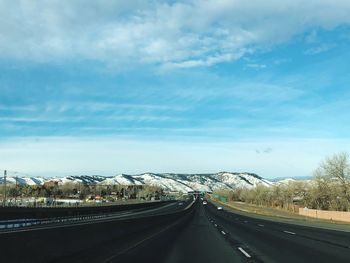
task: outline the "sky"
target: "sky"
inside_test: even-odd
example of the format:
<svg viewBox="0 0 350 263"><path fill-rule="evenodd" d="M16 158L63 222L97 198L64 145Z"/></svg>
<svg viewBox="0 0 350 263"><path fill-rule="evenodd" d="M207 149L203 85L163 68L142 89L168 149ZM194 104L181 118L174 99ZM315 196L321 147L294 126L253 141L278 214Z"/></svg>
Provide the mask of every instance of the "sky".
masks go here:
<svg viewBox="0 0 350 263"><path fill-rule="evenodd" d="M137 1L37 1L1 0L0 5L0 168L36 176L52 176L74 174L92 174L113 175L121 173L135 174L145 172L210 173L222 171L253 172L265 178L310 176L325 157L336 153L348 151L350 144L350 69L350 2L346 0L287 0L245 1L241 0Z"/></svg>

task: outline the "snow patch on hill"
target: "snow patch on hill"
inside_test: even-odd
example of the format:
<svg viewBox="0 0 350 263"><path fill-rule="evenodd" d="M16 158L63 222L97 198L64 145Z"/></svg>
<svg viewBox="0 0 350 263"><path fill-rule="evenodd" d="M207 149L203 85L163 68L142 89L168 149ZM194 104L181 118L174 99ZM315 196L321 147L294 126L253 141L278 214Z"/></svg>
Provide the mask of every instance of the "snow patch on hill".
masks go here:
<svg viewBox="0 0 350 263"><path fill-rule="evenodd" d="M115 175L117 176L107 178L99 183L99 184L104 185L140 185L145 184L141 181L140 181L129 175L126 175L122 174L120 175Z"/></svg>
<svg viewBox="0 0 350 263"><path fill-rule="evenodd" d="M71 182L74 183L89 184L112 185L142 185L144 184L158 186L169 192L177 192L206 191L210 192L219 189L225 189L230 190L238 188L252 188L260 184L267 186L273 185L270 181L266 180L255 174L249 173L241 173L221 172L214 174L185 174L163 173L147 173L136 175L130 175L122 174L114 176L88 175L72 176L48 178L36 177L17 177L17 183L24 185L41 185L48 181L57 181L60 185ZM16 184L16 178L9 176L7 179L7 183L12 184ZM3 178L0 178L0 184L3 183Z"/></svg>

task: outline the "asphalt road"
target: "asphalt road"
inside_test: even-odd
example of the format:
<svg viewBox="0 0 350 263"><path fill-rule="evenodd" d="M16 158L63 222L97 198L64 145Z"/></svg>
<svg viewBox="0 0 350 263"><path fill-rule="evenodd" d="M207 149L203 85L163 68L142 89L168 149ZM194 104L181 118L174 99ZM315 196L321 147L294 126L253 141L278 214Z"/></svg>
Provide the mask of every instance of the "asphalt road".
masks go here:
<svg viewBox="0 0 350 263"><path fill-rule="evenodd" d="M242 252L240 252L236 246L232 246L226 239L225 235L214 226L207 218L204 212L203 205L198 203L195 208L193 217L183 229L179 232L177 237L174 241L166 257L164 257L163 262L170 263L179 263L210 262L214 263L218 262L222 263L241 262L245 262L246 260Z"/></svg>
<svg viewBox="0 0 350 263"><path fill-rule="evenodd" d="M140 248L136 247L128 253L128 256L121 261L116 260L111 262L137 262L145 258L151 262L180 263L213 262L272 262L350 262L350 232L330 229L326 229L325 224L322 228L300 225L289 223L278 222L272 219L267 220L256 215L243 214L232 210L219 210L212 204L204 205L197 201L192 217L188 220L177 230L168 232L157 239L144 244Z"/></svg>
<svg viewBox="0 0 350 263"><path fill-rule="evenodd" d="M128 219L147 216L152 215L150 216L165 214L173 212L180 211L185 206L189 204L192 199L185 201L173 202L165 203L154 207L146 208L142 208L132 209L125 211L115 212L107 214L88 215L84 215L83 218L72 216L62 220L63 221L55 222L57 220L49 221L53 219L47 218L43 219L27 223L26 222L27 226L21 227L12 227L11 223L6 222L6 228L0 220L0 234L8 233L13 232L20 232L33 231L43 229L48 229L81 225L89 224L99 222L104 222L117 220L124 219ZM42 220L43 223L38 224Z"/></svg>
<svg viewBox="0 0 350 263"><path fill-rule="evenodd" d="M250 255L252 261L261 262L350 262L350 233L346 231L339 231L321 228L278 222L261 218L249 216L249 214L243 215L232 210L217 210L216 206L209 203L205 209L206 214L209 220L216 224L218 228L226 233L231 243L241 247Z"/></svg>
<svg viewBox="0 0 350 263"><path fill-rule="evenodd" d="M118 257L139 244L147 243L148 239L152 239L155 234L165 232L171 226L181 220L185 220L190 214L191 209L186 209L192 201L187 201L176 202L157 207L131 213L115 214L109 218L93 219L89 219L79 222L61 223L44 226L38 226L20 229L8 230L0 232L0 245L1 249L0 258L0 262L72 262L76 263L81 262L107 262Z"/></svg>
<svg viewBox="0 0 350 263"><path fill-rule="evenodd" d="M137 246L135 246L126 253L116 256L108 262L139 262L172 263L186 263L207 262L218 263L245 262L248 260L240 250L236 247L231 245L220 231L212 225L205 215L203 206L198 201L193 208L192 213L185 217L175 226L152 238Z"/></svg>
<svg viewBox="0 0 350 263"><path fill-rule="evenodd" d="M26 232L0 233L0 244L3 249L0 255L0 262L29 262L64 262L80 263L98 262L107 263L122 262L187 263L206 262L210 263L247 262L350 262L350 232L328 229L324 224L322 228L283 222L233 210L218 210L214 204L205 205L198 199L194 205L190 206L190 201L170 204L154 209L139 211L106 220L59 226L52 226L46 229L30 229Z"/></svg>

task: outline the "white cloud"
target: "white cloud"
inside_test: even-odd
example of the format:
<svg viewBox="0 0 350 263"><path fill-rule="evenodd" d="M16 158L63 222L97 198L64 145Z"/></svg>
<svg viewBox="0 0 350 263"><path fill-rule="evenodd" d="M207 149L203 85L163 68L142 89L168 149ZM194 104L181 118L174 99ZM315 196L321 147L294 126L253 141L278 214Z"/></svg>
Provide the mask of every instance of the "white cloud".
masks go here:
<svg viewBox="0 0 350 263"><path fill-rule="evenodd" d="M71 1L21 1L7 0L0 2L0 57L24 59L39 61L58 61L76 59L90 59L119 65L144 63L176 68L183 68L203 66L210 66L214 64L238 59L253 50L287 41L296 34L304 32L315 27L331 29L339 25L350 24L350 3L346 0L313 0L309 1L295 0L277 1L279 0L259 1L194 0L169 3L165 1L101 1L88 2L79 0Z"/></svg>
<svg viewBox="0 0 350 263"><path fill-rule="evenodd" d="M336 46L333 44L323 44L321 45L307 49L304 53L307 55L315 55L326 52L330 50Z"/></svg>
<svg viewBox="0 0 350 263"><path fill-rule="evenodd" d="M257 70L266 68L267 66L264 64L252 63L250 63L246 65L247 67L257 69Z"/></svg>
<svg viewBox="0 0 350 263"><path fill-rule="evenodd" d="M32 112L37 110L37 106L35 105L10 105L0 104L0 111L12 111L29 112L27 111Z"/></svg>
<svg viewBox="0 0 350 263"><path fill-rule="evenodd" d="M236 99L240 101L249 102L259 102L264 101L265 103L269 103L277 101L281 102L290 101L305 95L305 91L301 89L286 85L278 85L261 83L251 82L247 82L237 81L236 83L227 85L223 87L218 87L215 89L205 87L201 87L178 89L174 91L175 95L181 97L190 98L194 100L199 101L204 99L221 98L229 98Z"/></svg>

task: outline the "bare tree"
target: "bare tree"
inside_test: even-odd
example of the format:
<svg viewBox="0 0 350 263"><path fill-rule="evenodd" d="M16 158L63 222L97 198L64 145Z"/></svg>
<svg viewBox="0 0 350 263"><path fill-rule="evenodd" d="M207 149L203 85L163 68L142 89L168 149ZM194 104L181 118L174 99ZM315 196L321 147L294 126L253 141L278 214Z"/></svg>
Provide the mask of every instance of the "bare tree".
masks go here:
<svg viewBox="0 0 350 263"><path fill-rule="evenodd" d="M338 205L337 209L344 210L349 210L350 206L350 170L349 157L347 153L339 153L327 158L321 163L319 167L315 172L315 177L317 182L319 186L322 185L323 191L326 191L325 195L329 196L329 200L330 206L336 206ZM347 205L344 208L344 200Z"/></svg>

